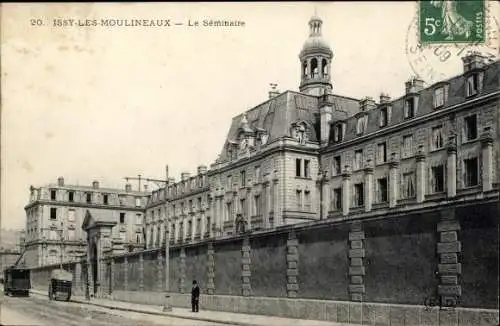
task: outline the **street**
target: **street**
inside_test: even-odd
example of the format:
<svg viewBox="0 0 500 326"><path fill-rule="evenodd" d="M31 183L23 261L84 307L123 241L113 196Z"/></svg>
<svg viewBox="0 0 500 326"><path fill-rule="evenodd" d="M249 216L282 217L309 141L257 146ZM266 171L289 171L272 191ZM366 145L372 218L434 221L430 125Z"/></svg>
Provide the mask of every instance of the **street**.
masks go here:
<svg viewBox="0 0 500 326"><path fill-rule="evenodd" d="M125 326L156 326L161 325L198 326L217 326L222 324L205 322L198 320L192 320L177 318L159 316L115 310L71 302L49 301L46 296L32 295L29 297L9 297L1 294L0 313L0 325L4 325L69 326L89 325L96 326L122 325Z"/></svg>

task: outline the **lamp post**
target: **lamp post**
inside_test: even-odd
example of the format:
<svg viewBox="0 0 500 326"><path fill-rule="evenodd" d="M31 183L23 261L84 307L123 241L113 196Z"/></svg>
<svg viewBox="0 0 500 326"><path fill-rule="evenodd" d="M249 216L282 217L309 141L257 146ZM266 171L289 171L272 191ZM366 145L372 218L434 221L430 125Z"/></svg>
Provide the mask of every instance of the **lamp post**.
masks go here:
<svg viewBox="0 0 500 326"><path fill-rule="evenodd" d="M172 308L170 304L169 287L169 243L170 245L169 219L165 217L165 298L164 302L163 311L166 312L172 311Z"/></svg>

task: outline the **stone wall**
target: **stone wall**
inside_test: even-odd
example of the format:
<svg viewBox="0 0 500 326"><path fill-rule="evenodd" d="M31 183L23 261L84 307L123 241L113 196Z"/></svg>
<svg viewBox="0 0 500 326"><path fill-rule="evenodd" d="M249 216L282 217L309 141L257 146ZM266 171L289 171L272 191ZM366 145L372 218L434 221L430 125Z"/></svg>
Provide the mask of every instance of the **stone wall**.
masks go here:
<svg viewBox="0 0 500 326"><path fill-rule="evenodd" d="M319 314L335 301L336 320L346 320L337 316L347 314L361 314L367 318L377 309L390 315L395 312L386 307L401 306L425 314L420 308L429 297L445 305L458 305L473 317L485 308L498 309L498 231L500 211L497 202L466 207L449 207L403 215L375 216L369 219L339 221L325 220L311 223L283 227L270 231L258 231L235 237L174 246L170 250L169 285L174 305L187 306L192 279L198 280L202 293L202 301L214 309L238 309L242 312L257 313L262 310L262 304L276 306L276 314L292 316L294 309L303 309L293 304L302 305ZM158 293L148 299L163 297L165 271L164 250L155 249L106 258L105 280L100 280L104 290L120 297L122 293L134 293L133 300L147 300L139 293ZM51 269L59 267L55 265L32 270L33 288L46 290ZM75 280L84 280L82 269L75 262L66 268L75 272ZM363 311L343 311L351 302L366 304L352 307ZM81 281L74 285L75 289L83 289ZM498 319L498 310L487 310L493 314ZM229 299L231 306L220 305ZM239 301L246 307L235 308ZM430 318L442 318L432 313Z"/></svg>

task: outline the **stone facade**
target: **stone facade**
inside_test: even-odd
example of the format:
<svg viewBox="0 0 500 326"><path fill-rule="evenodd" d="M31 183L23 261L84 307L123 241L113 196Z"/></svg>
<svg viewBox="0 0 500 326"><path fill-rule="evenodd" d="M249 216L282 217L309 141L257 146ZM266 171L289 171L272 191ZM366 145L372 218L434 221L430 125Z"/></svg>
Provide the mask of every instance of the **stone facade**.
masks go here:
<svg viewBox="0 0 500 326"><path fill-rule="evenodd" d="M128 183L124 190L99 187L99 183L95 181L90 187L64 184L64 179L60 177L57 184L50 184L37 188L31 187L30 202L25 206L26 216L25 243L24 259L26 266L34 266L49 265L60 261L61 253L63 261L68 261L77 259L87 252L87 234L81 227L88 211L96 218L115 221L117 225L110 236L113 242L127 250L130 245L139 249L143 247L142 230L144 209L149 193L133 191Z"/></svg>

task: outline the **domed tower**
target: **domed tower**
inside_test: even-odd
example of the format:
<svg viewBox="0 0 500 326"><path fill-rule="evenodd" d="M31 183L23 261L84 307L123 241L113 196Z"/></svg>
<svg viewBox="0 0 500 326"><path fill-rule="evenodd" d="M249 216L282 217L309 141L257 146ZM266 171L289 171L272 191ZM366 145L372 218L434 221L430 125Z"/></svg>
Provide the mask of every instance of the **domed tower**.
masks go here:
<svg viewBox="0 0 500 326"><path fill-rule="evenodd" d="M332 88L330 72L330 65L333 57L333 53L329 45L322 37L321 26L322 28L322 21L318 16L313 16L309 22L310 32L309 37L304 44L299 56L301 64L301 81L299 89L301 92L317 96L322 95L329 92Z"/></svg>

